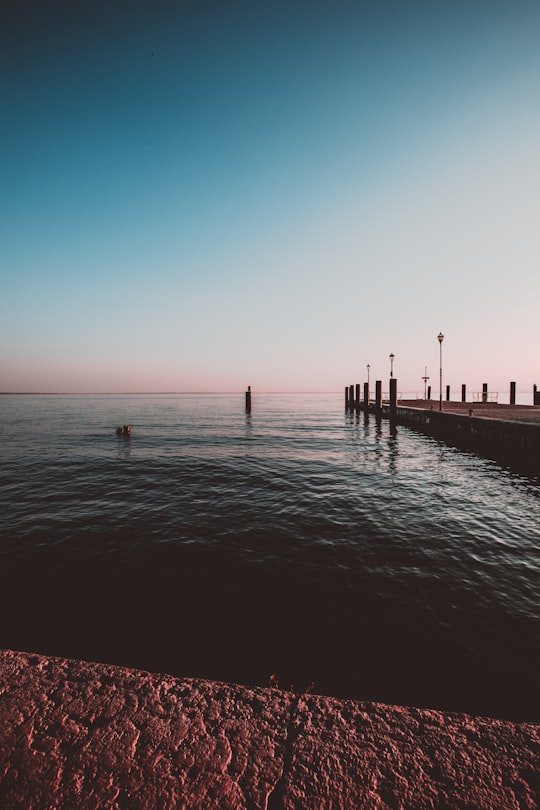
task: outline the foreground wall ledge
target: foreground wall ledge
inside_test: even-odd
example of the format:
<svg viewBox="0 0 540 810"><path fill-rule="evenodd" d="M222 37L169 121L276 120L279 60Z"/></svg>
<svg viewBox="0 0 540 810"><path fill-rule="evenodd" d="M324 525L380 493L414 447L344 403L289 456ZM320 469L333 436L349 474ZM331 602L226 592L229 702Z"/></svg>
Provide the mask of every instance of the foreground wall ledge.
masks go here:
<svg viewBox="0 0 540 810"><path fill-rule="evenodd" d="M254 688L194 679L181 679L117 667L5 650L0 653L0 808L112 808L160 808L250 808L318 808L531 808L540 806L540 726L471 716L286 692L273 688Z"/></svg>

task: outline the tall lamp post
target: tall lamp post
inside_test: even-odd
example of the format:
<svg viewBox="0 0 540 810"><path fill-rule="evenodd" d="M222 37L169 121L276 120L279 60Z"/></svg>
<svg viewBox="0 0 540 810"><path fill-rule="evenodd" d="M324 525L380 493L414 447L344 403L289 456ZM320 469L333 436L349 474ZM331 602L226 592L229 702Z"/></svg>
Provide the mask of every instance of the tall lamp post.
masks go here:
<svg viewBox="0 0 540 810"><path fill-rule="evenodd" d="M442 345L444 337L443 333L439 333L438 338L439 343L440 347L440 389L439 406L439 410L442 411L442 384L443 386L442 379Z"/></svg>
<svg viewBox="0 0 540 810"><path fill-rule="evenodd" d="M390 362L390 378L394 377L393 376L393 365L394 357L395 357L393 353L392 352L389 356Z"/></svg>

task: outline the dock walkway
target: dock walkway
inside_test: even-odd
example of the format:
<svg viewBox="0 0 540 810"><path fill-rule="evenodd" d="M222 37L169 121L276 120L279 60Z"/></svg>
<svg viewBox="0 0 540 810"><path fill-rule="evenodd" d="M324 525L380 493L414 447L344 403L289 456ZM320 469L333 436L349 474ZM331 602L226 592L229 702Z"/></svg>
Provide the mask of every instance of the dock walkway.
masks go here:
<svg viewBox="0 0 540 810"><path fill-rule="evenodd" d="M540 406L500 404L496 403L445 401L442 409L444 413L451 413L465 415L469 415L469 410L476 417L522 422L532 422L540 424ZM419 408L430 411L439 409L439 402L432 400L416 399L414 400L401 400L397 403L399 407Z"/></svg>

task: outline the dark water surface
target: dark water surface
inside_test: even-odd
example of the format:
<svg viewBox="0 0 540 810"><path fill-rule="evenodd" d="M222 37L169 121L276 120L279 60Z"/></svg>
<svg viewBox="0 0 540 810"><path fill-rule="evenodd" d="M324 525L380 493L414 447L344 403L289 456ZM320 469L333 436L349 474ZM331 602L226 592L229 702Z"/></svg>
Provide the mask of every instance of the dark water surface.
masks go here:
<svg viewBox="0 0 540 810"><path fill-rule="evenodd" d="M342 394L336 395L257 395L251 416L243 411L243 396L0 396L0 571L0 646L122 664L182 676L197 676L264 685L275 672L283 685L301 689L313 681L318 693L540 721L540 483L401 427L393 436L388 422L343 413ZM115 436L115 427L129 421L134 431L130 440Z"/></svg>

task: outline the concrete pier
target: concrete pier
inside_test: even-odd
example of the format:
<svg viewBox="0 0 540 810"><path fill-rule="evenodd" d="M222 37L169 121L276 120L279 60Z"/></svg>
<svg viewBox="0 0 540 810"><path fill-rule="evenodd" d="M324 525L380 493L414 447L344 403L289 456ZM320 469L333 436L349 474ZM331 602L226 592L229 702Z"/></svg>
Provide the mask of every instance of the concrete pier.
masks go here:
<svg viewBox="0 0 540 810"><path fill-rule="evenodd" d="M407 426L440 439L459 448L473 451L528 473L540 474L540 409L534 406L500 405L486 401L473 403L455 402L445 402L443 412L433 408L433 404L423 400L401 401L391 415L389 406L383 407L382 415L390 417L395 424Z"/></svg>
<svg viewBox="0 0 540 810"><path fill-rule="evenodd" d="M33 810L45 808L159 810L182 808L206 810L309 810L357 808L531 808L540 806L540 729L538 725L332 698L318 695L189 679L5 650L0 655L0 807Z"/></svg>

